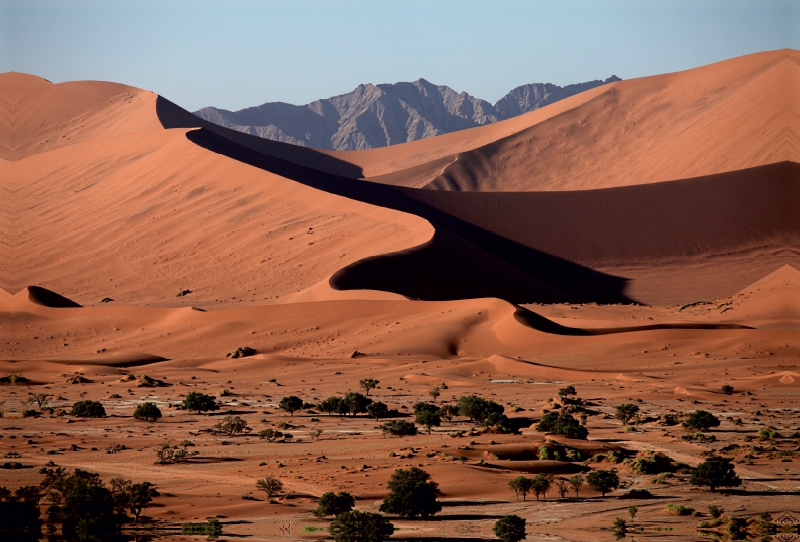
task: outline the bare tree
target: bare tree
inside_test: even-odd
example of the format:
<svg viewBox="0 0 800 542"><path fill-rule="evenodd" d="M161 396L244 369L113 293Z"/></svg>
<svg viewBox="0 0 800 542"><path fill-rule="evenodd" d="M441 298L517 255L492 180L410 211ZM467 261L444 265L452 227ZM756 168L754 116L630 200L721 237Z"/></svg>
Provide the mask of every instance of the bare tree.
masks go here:
<svg viewBox="0 0 800 542"><path fill-rule="evenodd" d="M569 483L565 480L559 478L556 482L556 485L561 498L565 498L570 488Z"/></svg>
<svg viewBox="0 0 800 542"><path fill-rule="evenodd" d="M30 404L36 403L40 410L46 407L48 403L48 399L52 396L49 394L37 392L35 393L30 393L30 397L26 402Z"/></svg>

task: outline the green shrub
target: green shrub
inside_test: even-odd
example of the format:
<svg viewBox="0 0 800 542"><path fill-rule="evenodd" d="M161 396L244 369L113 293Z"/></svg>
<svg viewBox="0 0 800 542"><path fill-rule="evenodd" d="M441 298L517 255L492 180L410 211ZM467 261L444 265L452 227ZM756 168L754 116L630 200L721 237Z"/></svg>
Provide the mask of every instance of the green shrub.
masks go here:
<svg viewBox="0 0 800 542"><path fill-rule="evenodd" d="M550 412L544 415L536 427L537 431L550 433L576 439L586 439L588 435L588 430L583 426L571 414L565 413Z"/></svg>
<svg viewBox="0 0 800 542"><path fill-rule="evenodd" d="M506 515L497 520L493 528L495 535L503 542L519 542L526 537L526 520L516 515Z"/></svg>
<svg viewBox="0 0 800 542"><path fill-rule="evenodd" d="M685 516L692 515L695 511L692 507L687 507L681 504L667 504L665 508L666 512L672 515L679 516Z"/></svg>
<svg viewBox="0 0 800 542"><path fill-rule="evenodd" d="M106 416L105 410L102 404L99 402L88 400L75 402L69 414L73 416L80 417L102 418Z"/></svg>
<svg viewBox="0 0 800 542"><path fill-rule="evenodd" d="M718 418L707 411L699 410L690 414L688 418L683 424L686 428L694 430L705 431L713 427L719 426L720 422Z"/></svg>

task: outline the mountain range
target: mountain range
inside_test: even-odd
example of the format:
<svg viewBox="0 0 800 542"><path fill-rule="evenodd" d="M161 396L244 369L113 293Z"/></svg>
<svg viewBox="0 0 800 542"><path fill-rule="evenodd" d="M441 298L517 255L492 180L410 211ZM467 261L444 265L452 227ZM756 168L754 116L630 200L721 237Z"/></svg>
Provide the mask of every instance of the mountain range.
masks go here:
<svg viewBox="0 0 800 542"><path fill-rule="evenodd" d="M297 145L330 150L359 150L399 144L505 120L540 108L568 97L605 84L622 80L614 75L604 80L595 80L561 87L550 83L527 84L513 89L494 105L464 92L459 93L447 86L435 85L424 79L392 84L360 85L350 93L319 100L301 106L280 102L271 102L233 112L213 107L206 107L193 113L212 123L252 135Z"/></svg>

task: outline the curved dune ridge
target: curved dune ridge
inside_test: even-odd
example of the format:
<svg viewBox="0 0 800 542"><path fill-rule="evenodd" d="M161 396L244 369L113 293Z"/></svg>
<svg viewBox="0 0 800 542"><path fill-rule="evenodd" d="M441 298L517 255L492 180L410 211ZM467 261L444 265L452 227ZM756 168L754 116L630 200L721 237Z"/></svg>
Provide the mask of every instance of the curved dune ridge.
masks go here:
<svg viewBox="0 0 800 542"><path fill-rule="evenodd" d="M799 202L795 100L800 84L798 51L784 50L747 56L683 72L612 83L505 122L387 148L348 152L326 152L269 141L212 125L153 93L114 83L78 82L54 85L38 77L14 73L0 75L3 158L0 164L0 287L13 294L32 283L88 304L101 302L159 305L273 303L361 297L397 299L397 295L426 300L497 297L513 302L681 303L700 297L723 298L784 265L799 265L797 248L800 225L794 212ZM417 189L432 168L439 172L423 186L448 190Z"/></svg>
<svg viewBox="0 0 800 542"><path fill-rule="evenodd" d="M85 303L97 303L106 296L125 303L159 304L277 302L316 287L315 297L338 297L327 285L327 278L340 268L368 256L416 246L430 239L434 232L426 220L319 191L207 151L186 140L186 129L164 129L156 112L156 94L110 83L83 82L54 85L35 76L14 73L1 75L5 151L0 167L3 196L0 200L0 287L13 294L29 284L39 284ZM175 298L184 289L192 293Z"/></svg>

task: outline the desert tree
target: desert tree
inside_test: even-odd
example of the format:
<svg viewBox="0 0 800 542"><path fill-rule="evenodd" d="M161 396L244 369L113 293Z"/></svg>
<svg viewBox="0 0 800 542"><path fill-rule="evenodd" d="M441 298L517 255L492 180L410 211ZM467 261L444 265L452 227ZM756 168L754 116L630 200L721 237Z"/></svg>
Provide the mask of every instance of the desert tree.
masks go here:
<svg viewBox="0 0 800 542"><path fill-rule="evenodd" d="M458 400L459 414L468 417L478 423L483 423L492 413L503 414L504 410L503 406L491 400L486 400L475 395L463 396Z"/></svg>
<svg viewBox="0 0 800 542"><path fill-rule="evenodd" d="M565 398L577 395L577 392L574 386L570 385L558 390L557 395L560 398Z"/></svg>
<svg viewBox="0 0 800 542"><path fill-rule="evenodd" d="M586 480L581 474L577 474L570 477L568 481L570 486L575 493L575 498L578 499L581 488Z"/></svg>
<svg viewBox="0 0 800 542"><path fill-rule="evenodd" d="M577 420L569 413L547 412L536 426L537 431L550 433L576 439L586 439L588 435L588 430Z"/></svg>
<svg viewBox="0 0 800 542"><path fill-rule="evenodd" d="M690 479L690 484L700 486L708 486L713 493L717 487L737 487L741 485L741 479L736 475L734 465L731 459L717 456L710 456L696 467L692 473Z"/></svg>
<svg viewBox="0 0 800 542"><path fill-rule="evenodd" d="M162 417L162 413L155 403L151 402L146 402L137 406L133 412L133 416L135 419L153 422Z"/></svg>
<svg viewBox="0 0 800 542"><path fill-rule="evenodd" d="M120 493L125 490L125 488L132 484L132 482L130 479L126 479L122 477L115 477L110 480L108 484L110 489L112 493Z"/></svg>
<svg viewBox="0 0 800 542"><path fill-rule="evenodd" d="M271 499L283 490L283 483L277 478L270 476L265 476L265 477L256 481L256 488L260 491L264 491L268 499Z"/></svg>
<svg viewBox="0 0 800 542"><path fill-rule="evenodd" d="M367 413L367 408L372 402L372 400L362 394L354 392L348 392L343 399L343 403L348 412L353 416L355 416L360 413Z"/></svg>
<svg viewBox="0 0 800 542"><path fill-rule="evenodd" d="M377 401L379 402L374 402L368 405L366 408L369 415L377 420L383 417L386 417L388 413L388 407L384 403Z"/></svg>
<svg viewBox="0 0 800 542"><path fill-rule="evenodd" d="M459 408L455 405L446 404L440 407L437 412L440 417L448 422L452 422L453 419L459 415Z"/></svg>
<svg viewBox="0 0 800 542"><path fill-rule="evenodd" d="M517 476L508 482L509 487L515 494L518 501L521 494L524 502L525 502L527 494L531 492L532 486L532 480L524 476Z"/></svg>
<svg viewBox="0 0 800 542"><path fill-rule="evenodd" d="M318 441L320 436L323 432L323 429L313 429L309 432L309 436L314 440Z"/></svg>
<svg viewBox="0 0 800 542"><path fill-rule="evenodd" d="M278 430L270 428L263 430L258 433L258 437L272 443L284 437L284 433Z"/></svg>
<svg viewBox="0 0 800 542"><path fill-rule="evenodd" d="M621 539L625 537L628 531L627 522L622 518L617 517L613 523L613 531L616 539Z"/></svg>
<svg viewBox="0 0 800 542"><path fill-rule="evenodd" d="M431 427L439 427L441 424L441 420L438 414L434 411L426 410L421 410L416 416L414 422L425 427L429 436L431 433Z"/></svg>
<svg viewBox="0 0 800 542"><path fill-rule="evenodd" d="M706 431L711 428L719 426L720 422L718 418L709 412L702 410L698 410L691 413L687 419L683 424L686 428L695 430Z"/></svg>
<svg viewBox="0 0 800 542"><path fill-rule="evenodd" d="M551 489L553 482L553 474L540 473L531 480L531 488L536 497L537 502L541 496L546 499L547 492Z"/></svg>
<svg viewBox="0 0 800 542"><path fill-rule="evenodd" d="M199 414L203 412L214 411L219 410L219 406L216 401L216 397L197 392L189 392L182 403L182 407L186 410L195 411Z"/></svg>
<svg viewBox="0 0 800 542"><path fill-rule="evenodd" d="M619 487L620 480L617 474L614 470L594 470L587 475L586 481L594 490L601 492L601 496L605 497L605 494Z"/></svg>
<svg viewBox="0 0 800 542"><path fill-rule="evenodd" d="M390 492L380 507L380 511L398 515L405 518L414 518L419 517L426 518L435 514L441 510L442 506L436 499L441 493L436 482L430 481L430 475L425 471L416 467L412 467L408 470L398 469L391 476L387 486Z"/></svg>
<svg viewBox="0 0 800 542"><path fill-rule="evenodd" d="M28 394L31 396L27 399L26 403L31 404L36 404L40 410L44 409L48 405L49 399L52 395L46 393L38 392L33 392Z"/></svg>
<svg viewBox="0 0 800 542"><path fill-rule="evenodd" d="M360 380L359 384L361 388L365 391L365 395L368 397L371 390L376 388L380 381L372 378L365 378Z"/></svg>
<svg viewBox="0 0 800 542"><path fill-rule="evenodd" d="M341 492L337 494L333 492L326 492L318 499L318 507L312 512L316 517L337 516L343 513L351 511L355 505L355 499L349 492Z"/></svg>
<svg viewBox="0 0 800 542"><path fill-rule="evenodd" d="M570 485L567 480L562 479L558 479L555 483L560 496L562 499L566 498L570 488Z"/></svg>
<svg viewBox="0 0 800 542"><path fill-rule="evenodd" d="M629 424L631 420L633 420L639 412L639 408L637 405L628 403L630 404L623 404L616 406L615 417L625 425Z"/></svg>
<svg viewBox="0 0 800 542"><path fill-rule="evenodd" d="M289 412L292 416L295 411L302 409L303 405L303 401L299 397L295 396L288 396L281 399L279 403L279 408L285 412Z"/></svg>
<svg viewBox="0 0 800 542"><path fill-rule="evenodd" d="M344 409L343 410L342 403L342 399L338 397L330 397L322 401L317 404L317 408L322 412L326 412L328 415L332 415L334 413L342 413Z"/></svg>
<svg viewBox="0 0 800 542"><path fill-rule="evenodd" d="M428 394L432 398L432 402L435 403L437 398L441 395L440 389L436 387L431 390L430 390Z"/></svg>
<svg viewBox="0 0 800 542"><path fill-rule="evenodd" d="M212 427L212 431L215 433L225 434L231 437L241 433L249 432L250 430L246 421L239 416L227 415L223 420Z"/></svg>
<svg viewBox="0 0 800 542"><path fill-rule="evenodd" d="M122 492L125 507L134 515L134 525L136 525L143 510L145 510L156 497L160 496L154 485L149 482L141 482L143 483L128 484Z"/></svg>

